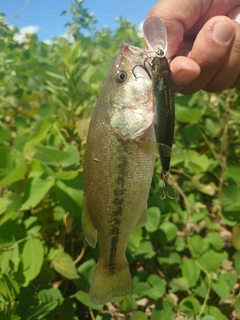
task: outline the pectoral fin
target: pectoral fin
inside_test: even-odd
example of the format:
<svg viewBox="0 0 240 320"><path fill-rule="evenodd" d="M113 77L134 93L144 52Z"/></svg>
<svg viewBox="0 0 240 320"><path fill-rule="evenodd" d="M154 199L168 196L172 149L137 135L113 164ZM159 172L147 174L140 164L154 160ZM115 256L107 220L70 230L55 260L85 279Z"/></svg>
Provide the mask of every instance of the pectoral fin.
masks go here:
<svg viewBox="0 0 240 320"><path fill-rule="evenodd" d="M140 148L148 152L154 153L155 155L159 157L160 153L160 149L162 153L163 153L164 157L170 157L179 153L179 151L168 146L164 144L156 142L157 141L143 140L140 139L136 141L136 142L139 147Z"/></svg>
<svg viewBox="0 0 240 320"><path fill-rule="evenodd" d="M92 220L89 213L85 198L83 200L82 220L82 226L85 238L87 242L88 242L90 246L95 247L97 242L97 231L93 224Z"/></svg>
<svg viewBox="0 0 240 320"><path fill-rule="evenodd" d="M144 226L147 222L148 218L147 211L147 207L142 211L141 215L138 220L136 224L136 227L140 227Z"/></svg>

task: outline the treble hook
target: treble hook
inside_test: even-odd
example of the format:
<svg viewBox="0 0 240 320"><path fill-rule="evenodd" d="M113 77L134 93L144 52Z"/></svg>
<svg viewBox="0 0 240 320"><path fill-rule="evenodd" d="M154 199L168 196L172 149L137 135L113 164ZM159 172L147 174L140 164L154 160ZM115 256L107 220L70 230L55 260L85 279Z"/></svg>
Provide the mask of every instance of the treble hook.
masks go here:
<svg viewBox="0 0 240 320"><path fill-rule="evenodd" d="M174 196L171 196L168 191L168 185L169 171L163 171L163 179L164 183L163 192L163 197L159 199L161 200L165 200L164 199L168 198L172 200L176 200L174 199L178 198L178 194L177 190Z"/></svg>
<svg viewBox="0 0 240 320"><path fill-rule="evenodd" d="M146 72L150 79L151 79L151 75L147 68L146 64L147 62L151 69L151 65L147 60L146 58L144 61L144 64L143 65L139 64L135 65L132 70L132 74L134 75L135 79L137 79L137 77L134 70L135 70L136 67L140 67L144 69L145 73Z"/></svg>

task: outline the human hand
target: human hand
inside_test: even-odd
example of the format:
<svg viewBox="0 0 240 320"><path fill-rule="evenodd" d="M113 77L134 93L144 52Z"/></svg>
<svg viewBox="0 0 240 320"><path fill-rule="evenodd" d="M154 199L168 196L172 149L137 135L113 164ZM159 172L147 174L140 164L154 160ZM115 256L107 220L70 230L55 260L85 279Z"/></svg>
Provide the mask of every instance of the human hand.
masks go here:
<svg viewBox="0 0 240 320"><path fill-rule="evenodd" d="M201 89L211 92L215 92L223 90L229 87L240 87L240 2L237 0L161 0L150 10L149 15L153 15L162 19L166 26L168 37L168 43L167 58L172 59L170 64L176 87L176 91L187 94L193 93Z"/></svg>

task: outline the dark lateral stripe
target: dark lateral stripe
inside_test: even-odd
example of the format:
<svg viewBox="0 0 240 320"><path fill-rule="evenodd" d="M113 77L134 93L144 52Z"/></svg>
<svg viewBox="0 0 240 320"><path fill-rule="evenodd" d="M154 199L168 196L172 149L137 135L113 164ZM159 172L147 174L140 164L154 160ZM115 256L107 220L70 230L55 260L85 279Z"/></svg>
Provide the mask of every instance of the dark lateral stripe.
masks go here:
<svg viewBox="0 0 240 320"><path fill-rule="evenodd" d="M117 176L115 180L115 187L113 191L112 212L112 219L113 225L111 229L110 228L110 233L112 238L111 243L109 261L109 269L110 273L114 273L115 270L117 249L119 240L120 227L122 218L122 211L125 198L126 189L124 185L125 183L125 179L128 168L128 161L127 150L128 142L119 139L119 144L117 150L118 158L118 162L116 170L117 172Z"/></svg>

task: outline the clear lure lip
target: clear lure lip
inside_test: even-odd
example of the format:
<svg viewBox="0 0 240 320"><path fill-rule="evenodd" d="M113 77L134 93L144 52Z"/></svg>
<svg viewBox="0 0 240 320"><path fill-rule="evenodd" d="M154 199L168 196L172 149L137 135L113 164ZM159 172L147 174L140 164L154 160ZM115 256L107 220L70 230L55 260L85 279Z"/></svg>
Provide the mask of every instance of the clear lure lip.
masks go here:
<svg viewBox="0 0 240 320"><path fill-rule="evenodd" d="M164 51L164 56L165 56L167 49L167 33L165 25L163 21L159 18L155 16L150 16L145 19L145 20L142 28L144 37L149 50L156 53L160 50Z"/></svg>

